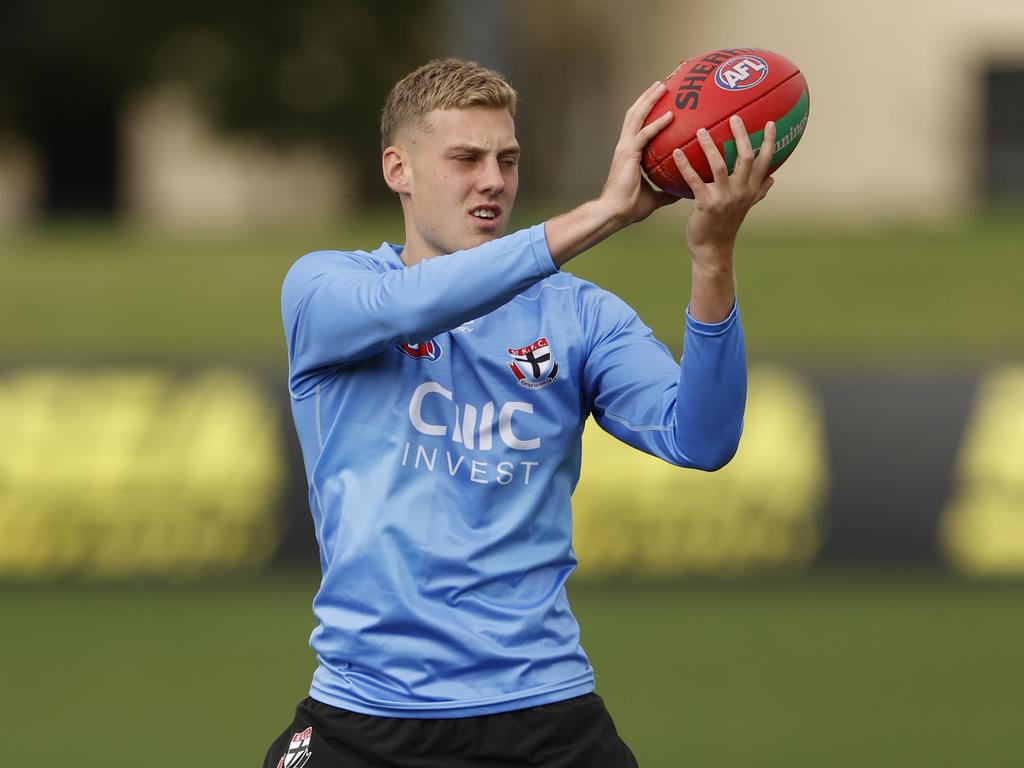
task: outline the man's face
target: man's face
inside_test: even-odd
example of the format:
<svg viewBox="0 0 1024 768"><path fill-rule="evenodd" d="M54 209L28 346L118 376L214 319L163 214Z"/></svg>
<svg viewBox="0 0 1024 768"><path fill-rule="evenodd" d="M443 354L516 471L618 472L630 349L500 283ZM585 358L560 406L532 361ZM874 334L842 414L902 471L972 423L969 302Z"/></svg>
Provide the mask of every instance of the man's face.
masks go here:
<svg viewBox="0 0 1024 768"><path fill-rule="evenodd" d="M428 129L410 127L406 144L409 164L406 233L407 247L415 245L423 258L439 255L474 246L501 236L507 228L518 187L519 146L516 140L513 120L508 110L501 108L471 107L456 109L434 110L426 116Z"/></svg>

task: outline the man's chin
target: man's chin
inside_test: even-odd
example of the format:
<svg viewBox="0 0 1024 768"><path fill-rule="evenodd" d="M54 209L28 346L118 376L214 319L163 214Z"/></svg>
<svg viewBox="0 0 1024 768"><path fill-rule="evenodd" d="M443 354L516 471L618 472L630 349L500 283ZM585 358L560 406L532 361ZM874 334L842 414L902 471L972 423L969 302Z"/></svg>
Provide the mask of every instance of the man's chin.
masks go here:
<svg viewBox="0 0 1024 768"><path fill-rule="evenodd" d="M464 244L460 246L462 249L474 247L499 238L504 235L504 227L503 229L486 232L476 232L468 234L463 240Z"/></svg>

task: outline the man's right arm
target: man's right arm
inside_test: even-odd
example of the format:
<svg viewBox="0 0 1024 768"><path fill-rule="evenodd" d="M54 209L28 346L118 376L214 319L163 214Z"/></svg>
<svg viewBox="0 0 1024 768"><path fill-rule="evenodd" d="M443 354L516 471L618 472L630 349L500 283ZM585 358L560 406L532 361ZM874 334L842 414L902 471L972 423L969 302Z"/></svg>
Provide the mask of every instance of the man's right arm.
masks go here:
<svg viewBox="0 0 1024 768"><path fill-rule="evenodd" d="M547 248L543 225L538 225L478 246L425 261L414 266L380 272L352 254L333 251L318 251L300 258L287 273L282 290L282 315L288 347L291 391L295 396L305 395L323 370L364 359L396 344L421 342L436 334L493 311L536 282L557 271Z"/></svg>

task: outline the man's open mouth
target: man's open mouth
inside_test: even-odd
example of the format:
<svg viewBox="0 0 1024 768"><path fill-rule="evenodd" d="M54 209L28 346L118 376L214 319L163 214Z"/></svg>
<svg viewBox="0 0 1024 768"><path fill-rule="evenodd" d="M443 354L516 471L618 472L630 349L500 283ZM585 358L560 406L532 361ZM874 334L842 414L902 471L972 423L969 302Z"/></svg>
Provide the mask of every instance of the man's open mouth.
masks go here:
<svg viewBox="0 0 1024 768"><path fill-rule="evenodd" d="M478 206L470 210L470 215L480 219L484 219L488 220L497 218L500 215L501 211L500 207L496 206L484 205L486 206Z"/></svg>

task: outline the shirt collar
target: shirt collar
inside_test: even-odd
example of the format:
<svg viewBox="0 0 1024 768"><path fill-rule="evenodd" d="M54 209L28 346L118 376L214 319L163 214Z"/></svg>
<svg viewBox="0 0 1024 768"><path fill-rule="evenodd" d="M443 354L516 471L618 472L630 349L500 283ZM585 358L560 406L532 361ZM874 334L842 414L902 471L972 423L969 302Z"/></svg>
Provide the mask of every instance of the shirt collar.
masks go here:
<svg viewBox="0 0 1024 768"><path fill-rule="evenodd" d="M374 251L374 254L378 256L392 268L403 268L407 265L402 261L401 255L404 250L404 245L396 244L384 241L379 248Z"/></svg>

